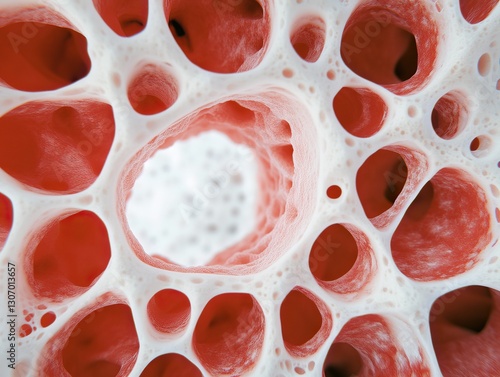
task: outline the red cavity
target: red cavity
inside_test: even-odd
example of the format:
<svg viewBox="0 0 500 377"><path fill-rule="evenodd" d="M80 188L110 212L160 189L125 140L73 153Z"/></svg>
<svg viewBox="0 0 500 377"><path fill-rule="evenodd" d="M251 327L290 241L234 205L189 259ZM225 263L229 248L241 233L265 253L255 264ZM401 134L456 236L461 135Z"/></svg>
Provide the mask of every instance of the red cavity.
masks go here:
<svg viewBox="0 0 500 377"><path fill-rule="evenodd" d="M339 199L342 194L342 188L337 185L333 185L327 188L327 196L331 199Z"/></svg>
<svg viewBox="0 0 500 377"><path fill-rule="evenodd" d="M126 0L93 0L94 6L107 25L117 34L124 37L132 36L142 31L146 26L148 15L148 0L142 0L128 1Z"/></svg>
<svg viewBox="0 0 500 377"><path fill-rule="evenodd" d="M413 92L424 85L430 79L437 54L438 34L436 22L430 17L430 13L421 2L394 3L388 0L375 0L361 5L353 13L347 23L342 37L341 50L342 59L349 68L362 77L383 86L397 94L407 94Z"/></svg>
<svg viewBox="0 0 500 377"><path fill-rule="evenodd" d="M311 197L311 191L300 183L292 184L295 174L301 174L305 179L300 182L309 182L308 177L313 175L316 166L309 163L304 166L305 157L316 153L305 140L314 140L312 136L307 133L310 128L297 126L303 123L302 112L295 111L302 105L294 102L292 107L289 99L271 92L261 96L229 101L196 111L194 116L189 116L177 123L162 135L152 141L131 160L123 172L120 203L120 216L126 229L125 204L129 193L140 171L137 167L144 163L157 148L168 148L177 141L186 139L207 131L217 131L225 134L235 143L243 144L251 149L254 155L258 169L258 186L260 190L256 211L256 226L252 233L233 245L221 251L205 266L184 267L176 265L166 258L159 258L147 254L129 231L128 239L138 257L144 262L159 268L188 271L238 271L258 269L264 260L261 254L281 252L285 247L276 245L291 241L289 237L273 237L273 235L291 231L294 227L302 226L303 220L313 207L304 205ZM188 210L199 208L199 201L194 200L187 203ZM297 118L285 119L283 116L286 112L296 114ZM304 140L295 144L292 140ZM301 215L297 214L300 203Z"/></svg>
<svg viewBox="0 0 500 377"><path fill-rule="evenodd" d="M257 0L228 1L224 0L196 0L192 1L174 0L165 3L165 14L172 34L180 47L191 62L206 70L219 73L232 73L251 69L258 65L263 56L267 45L270 32L270 26L269 11L262 6Z"/></svg>
<svg viewBox="0 0 500 377"><path fill-rule="evenodd" d="M456 92L449 92L440 98L434 106L431 119L433 128L437 135L442 138L448 140L454 138L461 130L466 123L467 109L465 105L464 100L460 94Z"/></svg>
<svg viewBox="0 0 500 377"><path fill-rule="evenodd" d="M295 25L291 34L290 39L292 45L297 54L304 60L308 62L316 62L319 58L323 50L325 42L326 26L322 18L315 16L310 16L298 21Z"/></svg>
<svg viewBox="0 0 500 377"><path fill-rule="evenodd" d="M255 299L250 294L234 293L227 293L212 298L207 304L200 315L193 334L193 347L199 359L205 368L212 374L222 374L239 375L244 373L256 363L260 355L263 343L265 326L263 312Z"/></svg>
<svg viewBox="0 0 500 377"><path fill-rule="evenodd" d="M23 338L31 334L33 330L33 328L28 324L24 324L20 326L19 331L19 337L22 338Z"/></svg>
<svg viewBox="0 0 500 377"><path fill-rule="evenodd" d="M464 272L471 268L478 260L480 254L491 240L490 223L490 216L484 192L469 174L456 169L446 168L439 171L422 189L406 212L394 234L391 242L392 254L395 262L399 269L407 276L416 280L425 281L448 278Z"/></svg>
<svg viewBox="0 0 500 377"><path fill-rule="evenodd" d="M429 319L433 345L441 371L444 377L449 377L463 375L494 376L500 368L500 359L497 352L500 333L500 293L496 290L480 286L467 286L443 295L435 301L431 309Z"/></svg>
<svg viewBox="0 0 500 377"><path fill-rule="evenodd" d="M148 315L151 322L155 329L161 332L168 333L177 333L185 329L189 321L191 308L188 297L183 293L179 291L171 289L166 289L158 292L152 297L148 303L147 308Z"/></svg>
<svg viewBox="0 0 500 377"><path fill-rule="evenodd" d="M373 257L373 251L367 236L355 227L349 224L334 224L325 229L318 237L312 247L309 257L309 267L312 274L320 285L326 290L340 294L356 293L360 293L365 285L369 282L374 273L376 267Z"/></svg>
<svg viewBox="0 0 500 377"><path fill-rule="evenodd" d="M201 377L203 376L199 369L195 365L182 355L173 353L163 355L156 358L151 362L147 366L140 375L140 377L161 377L165 376L186 377Z"/></svg>
<svg viewBox="0 0 500 377"><path fill-rule="evenodd" d="M13 221L13 210L12 203L8 197L0 193L0 250L2 249L6 241L12 227Z"/></svg>
<svg viewBox="0 0 500 377"><path fill-rule="evenodd" d="M51 312L47 312L41 317L40 322L41 326L44 328L49 326L55 321L56 317L55 313Z"/></svg>
<svg viewBox="0 0 500 377"><path fill-rule="evenodd" d="M408 168L404 160L399 153L385 149L381 149L370 156L359 169L356 178L356 188L363 208L367 217L371 219L380 215L392 207L405 185L408 174Z"/></svg>
<svg viewBox="0 0 500 377"><path fill-rule="evenodd" d="M128 87L128 98L134 110L143 115L150 115L159 113L169 108L176 101L178 94L177 84L176 79L165 70L159 66L151 64L146 64L141 67L132 79Z"/></svg>
<svg viewBox="0 0 500 377"><path fill-rule="evenodd" d="M459 0L462 15L469 23L474 24L478 23L482 21L487 18L487 17L498 4L500 0L484 0L480 1L474 0Z"/></svg>
<svg viewBox="0 0 500 377"><path fill-rule="evenodd" d="M364 138L372 136L378 132L381 128L387 112L387 106L380 96L368 89L362 88L357 88L343 87L337 94L334 99L333 104L334 111L337 118L344 129L352 135Z"/></svg>
<svg viewBox="0 0 500 377"><path fill-rule="evenodd" d="M342 225L338 224L334 224L325 229L317 238L312 247L309 257L309 267L315 278L324 281L332 281L340 278L349 272L358 258L358 247L356 241L350 232Z"/></svg>
<svg viewBox="0 0 500 377"><path fill-rule="evenodd" d="M19 181L35 189L54 193L65 194L74 193L88 188L96 179L104 165L114 137L115 128L113 112L110 105L95 101L85 100L86 101L31 102L15 108L0 118L0 168Z"/></svg>
<svg viewBox="0 0 500 377"><path fill-rule="evenodd" d="M83 78L89 73L91 66L90 58L87 52L87 42L85 37L71 28L51 25L45 23L24 21L18 20L0 27L0 72L0 81L15 89L29 92L55 90L71 84Z"/></svg>
<svg viewBox="0 0 500 377"><path fill-rule="evenodd" d="M67 336L65 341L61 341L62 334L58 332L52 342L59 340L52 344L53 357L59 361L53 362L52 358L47 360L43 368L47 375L63 375L68 372L72 377L123 376L128 375L133 367L139 350L139 343L131 311L127 305L121 304L115 304L98 309L90 313L77 324Z"/></svg>
<svg viewBox="0 0 500 377"><path fill-rule="evenodd" d="M86 210L54 220L39 231L43 234L37 235L33 239L39 239L38 243L32 253L27 259L27 268L29 282L36 295L48 298L56 301L81 293L91 286L107 267L111 254L107 230L103 222L93 213Z"/></svg>
<svg viewBox="0 0 500 377"><path fill-rule="evenodd" d="M282 335L285 346L290 353L296 356L303 356L314 353L321 345L328 335L332 325L332 321L325 304L311 293L301 288L294 288L285 298L282 303L280 309L280 315Z"/></svg>
<svg viewBox="0 0 500 377"><path fill-rule="evenodd" d="M423 354L422 347L419 347L420 358L408 357L404 350L404 342L417 342L417 339L408 339L409 333L402 339L397 338L402 334L393 330L391 324L384 317L377 315L366 315L361 317L357 317L346 323L332 345L328 353L323 367L324 377L349 376L353 375L366 376L430 376L430 372ZM398 323L399 326L405 326L407 331L409 327L403 323Z"/></svg>

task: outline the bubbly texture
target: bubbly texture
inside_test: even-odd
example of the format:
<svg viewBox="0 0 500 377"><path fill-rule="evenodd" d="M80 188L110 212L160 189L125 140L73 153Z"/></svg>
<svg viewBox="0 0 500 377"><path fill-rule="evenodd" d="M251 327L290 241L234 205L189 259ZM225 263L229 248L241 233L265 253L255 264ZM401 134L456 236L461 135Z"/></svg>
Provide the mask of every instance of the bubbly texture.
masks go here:
<svg viewBox="0 0 500 377"><path fill-rule="evenodd" d="M425 0L411 1L375 0L202 0L2 1L0 8L0 276L11 276L15 265L15 370L3 356L0 375L8 377L310 376L323 377L495 376L500 368L500 107L500 9L499 0ZM0 285L5 297L12 296L13 282L3 278ZM0 334L6 351L10 328L1 325ZM5 319L11 309L5 302L0 311Z"/></svg>

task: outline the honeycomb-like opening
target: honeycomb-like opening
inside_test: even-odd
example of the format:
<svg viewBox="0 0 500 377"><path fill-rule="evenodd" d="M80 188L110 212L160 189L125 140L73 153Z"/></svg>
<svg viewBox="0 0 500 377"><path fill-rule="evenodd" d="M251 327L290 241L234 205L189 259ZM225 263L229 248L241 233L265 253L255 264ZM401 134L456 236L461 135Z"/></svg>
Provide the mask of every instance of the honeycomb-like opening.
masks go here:
<svg viewBox="0 0 500 377"><path fill-rule="evenodd" d="M360 291L370 280L374 273L375 265L369 240L364 233L349 224L335 224L328 227L318 236L314 242L309 255L309 269L320 285L327 289L336 293L345 294Z"/></svg>
<svg viewBox="0 0 500 377"><path fill-rule="evenodd" d="M261 3L256 0L200 0L190 1L174 0L165 2L165 15L172 34L179 46L190 61L199 67L212 72L223 73L232 73L246 71L255 67L261 60L267 47L270 31L270 22L269 11L265 2ZM252 33L246 33L249 29Z"/></svg>
<svg viewBox="0 0 500 377"><path fill-rule="evenodd" d="M0 6L0 268L4 323L0 335L4 342L1 377L256 376L366 377L373 376L497 376L500 369L498 320L500 251L499 66L498 1L424 0L281 1L259 0L64 1L38 2L4 0Z"/></svg>
<svg viewBox="0 0 500 377"><path fill-rule="evenodd" d="M0 168L20 182L38 191L57 194L69 194L81 191L89 187L95 181L102 170L114 138L115 126L113 111L110 105L101 102L88 100L80 101L43 101L29 102L6 113L0 119Z"/></svg>
<svg viewBox="0 0 500 377"><path fill-rule="evenodd" d="M95 214L89 211L81 211L76 213L63 215L51 221L33 235L30 243L33 247L32 251L28 251L25 260L26 269L29 273L29 283L35 295L43 297L48 300L58 301L62 299L82 293L95 283L98 277L105 271L111 256L110 246L107 229L101 219Z"/></svg>
<svg viewBox="0 0 500 377"><path fill-rule="evenodd" d="M177 377L201 377L203 376L199 369L185 357L179 354L172 353L159 356L149 363L140 375L140 377L176 376Z"/></svg>
<svg viewBox="0 0 500 377"><path fill-rule="evenodd" d="M85 37L71 26L68 22L58 14L41 9L16 9L9 8L3 10L0 19L0 54L2 58L0 64L0 84L19 90L30 92L46 91L58 89L69 85L82 79L90 72L91 62L87 50L87 41Z"/></svg>
<svg viewBox="0 0 500 377"><path fill-rule="evenodd" d="M429 318L433 344L441 371L445 377L461 375L466 375L472 373L483 376L494 375L499 369L499 361L494 358L488 358L489 362L485 363L474 362L475 358L495 353L498 346L498 336L500 329L499 321L500 317L500 295L498 291L482 286L467 286L445 294L437 299L432 306Z"/></svg>
<svg viewBox="0 0 500 377"><path fill-rule="evenodd" d="M143 170L134 185L131 196L127 203L127 217L132 231L148 254L160 258L164 258L184 266L194 266L207 264L219 253L247 236L255 229L257 199L255 194L251 195L258 185L256 159L251 149L241 144L234 143L226 134L212 130L175 143L171 147L157 151L145 164ZM179 225L175 226L168 222L161 222L162 218L169 218ZM207 230L207 234L200 239L199 228ZM223 221L228 221L228 226L220 226ZM143 213L150 215L149 219L144 218ZM164 190L169 192L168 196L164 195Z"/></svg>
<svg viewBox="0 0 500 377"><path fill-rule="evenodd" d="M151 115L159 113L171 107L178 97L178 93L177 84L174 78L168 73L166 69L150 64L140 66L137 73L129 84L127 93L130 102L135 111L144 115Z"/></svg>
<svg viewBox="0 0 500 377"><path fill-rule="evenodd" d="M227 293L212 298L205 306L199 318L193 333L193 348L203 365L212 375L240 375L254 366L261 353L264 339L265 321L263 313L257 301L250 294Z"/></svg>
<svg viewBox="0 0 500 377"><path fill-rule="evenodd" d="M316 351L325 340L332 328L332 320L328 310L325 304L311 293L301 288L296 288L290 291L283 301L280 308L280 317L282 336L286 348L292 355L301 356L305 356Z"/></svg>
<svg viewBox="0 0 500 377"><path fill-rule="evenodd" d="M42 360L41 369L46 376L69 375L77 377L100 376L113 376L128 375L133 367L139 351L139 343L132 313L128 305L121 303L111 303L105 306L88 310L71 319L49 342L43 352L47 358ZM59 356L54 358L54 351Z"/></svg>
<svg viewBox="0 0 500 377"><path fill-rule="evenodd" d="M489 136L485 135L479 135L472 140L469 147L471 153L474 157L479 158L485 157L489 155L491 151L493 142Z"/></svg>
<svg viewBox="0 0 500 377"><path fill-rule="evenodd" d="M129 167L124 173L123 199L121 208L124 220L134 214L125 212L129 195L130 185L141 179L137 165L149 159L153 152L174 147L176 142L203 136L203 132L216 131L225 135L234 143L250 148L252 152L244 152L245 158L255 159L257 166L257 177L254 183L258 196L253 213L255 226L241 238L222 249L203 250L191 259L176 256L170 249L176 246L168 242L168 248L142 249L131 233L129 239L139 257L147 263L169 269L182 270L187 266L191 270L198 267L205 271L207 266L213 270L234 271L238 268L254 269L258 262L274 256L268 254L281 252L277 246L270 247L274 235L284 231L283 227L300 226L300 221L303 217L296 214L298 207L304 207L303 199L308 200L309 194L303 194L304 184L294 184L294 177L298 174L312 175L313 170L301 164L299 156L314 152L310 150L311 146L304 143L296 143L297 135L305 134L300 123L294 124L280 117L272 105L275 98L266 96L260 101L229 101L200 111L194 119L190 118L180 123L172 133L168 132L155 139L129 163ZM177 208L181 210L186 226L192 226L191 221L198 216L202 210L220 196L221 187L227 184L243 166L243 162L235 158L228 161L221 170L217 169L206 184L200 184L199 188L187 203ZM196 226L191 234L196 234L198 228ZM291 242L287 238L279 242ZM138 208L144 204L137 202ZM304 208L304 214L310 209ZM191 186L194 178L190 178Z"/></svg>
<svg viewBox="0 0 500 377"><path fill-rule="evenodd" d="M356 185L361 203L368 218L374 218L385 212L393 206L403 189L407 179L408 173L408 168L404 160L400 154L387 149L383 149L378 151L369 157L360 168L358 172Z"/></svg>
<svg viewBox="0 0 500 377"><path fill-rule="evenodd" d="M431 15L430 11L422 2L408 3L392 3L386 0L364 2L354 11L347 23L343 33L341 49L342 59L351 70L360 76L377 84L382 85L397 94L408 94L423 86L430 78L434 69L439 37L436 22Z"/></svg>
<svg viewBox="0 0 500 377"><path fill-rule="evenodd" d="M317 16L310 16L305 18L298 20L294 26L290 37L290 41L296 53L304 60L311 63L317 62L323 50L325 42L325 30L326 26L324 20Z"/></svg>
<svg viewBox="0 0 500 377"><path fill-rule="evenodd" d="M456 92L449 92L440 98L436 103L432 111L432 126L436 134L440 137L447 140L451 139L458 135L463 129L467 121L467 116L468 110L463 96Z"/></svg>
<svg viewBox="0 0 500 377"><path fill-rule="evenodd" d="M387 112L387 106L383 100L376 94L369 89L344 87L336 95L333 102L333 107L337 118L344 129L354 136L365 138L372 136L380 130Z"/></svg>
<svg viewBox="0 0 500 377"><path fill-rule="evenodd" d="M405 275L415 280L424 281L443 279L460 274L468 270L477 263L481 253L492 238L490 231L490 215L488 211L484 191L470 180L470 176L466 173L456 169L447 168L441 170L428 182L424 185L407 210L391 240L392 255L396 264ZM456 207L461 209L459 215L454 215Z"/></svg>
<svg viewBox="0 0 500 377"><path fill-rule="evenodd" d="M149 300L147 308L149 318L154 328L158 331L163 333L172 334L183 331L187 325L190 318L191 307L190 302L187 296L181 292L171 289L165 289L154 294L152 298Z"/></svg>
<svg viewBox="0 0 500 377"><path fill-rule="evenodd" d="M379 376L383 375L396 376L426 376L430 374L429 366L422 349L416 342L416 336L410 332L407 325L397 318L386 318L379 315L367 315L354 318L345 324L330 348L323 366L323 377L335 376ZM415 348L408 346L408 342L412 342Z"/></svg>
<svg viewBox="0 0 500 377"><path fill-rule="evenodd" d="M142 0L137 1L115 0L108 1L102 0L93 0L93 3L96 9L106 24L118 35L124 37L128 37L136 35L146 27L148 15L148 0Z"/></svg>
<svg viewBox="0 0 500 377"><path fill-rule="evenodd" d="M333 185L327 188L327 196L331 199L337 199L341 197L342 193L342 188L337 185Z"/></svg>
<svg viewBox="0 0 500 377"><path fill-rule="evenodd" d="M486 19L486 18L498 4L499 0L486 0L481 2L470 0L460 0L460 9L462 14L466 21L472 24L476 24Z"/></svg>

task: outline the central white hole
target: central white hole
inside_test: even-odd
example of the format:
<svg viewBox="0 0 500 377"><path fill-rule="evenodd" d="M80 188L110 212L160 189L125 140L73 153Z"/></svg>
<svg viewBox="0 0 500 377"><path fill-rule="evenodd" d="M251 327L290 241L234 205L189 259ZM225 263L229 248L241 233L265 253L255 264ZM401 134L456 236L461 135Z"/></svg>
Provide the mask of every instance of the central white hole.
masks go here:
<svg viewBox="0 0 500 377"><path fill-rule="evenodd" d="M221 132L209 131L179 142L166 149L158 150L144 165L143 170L136 181L126 207L126 214L130 228L148 255L162 256L177 264L185 266L197 266L207 264L215 255L238 242L255 229L257 192L258 187L256 158L252 150L246 146L234 142Z"/></svg>

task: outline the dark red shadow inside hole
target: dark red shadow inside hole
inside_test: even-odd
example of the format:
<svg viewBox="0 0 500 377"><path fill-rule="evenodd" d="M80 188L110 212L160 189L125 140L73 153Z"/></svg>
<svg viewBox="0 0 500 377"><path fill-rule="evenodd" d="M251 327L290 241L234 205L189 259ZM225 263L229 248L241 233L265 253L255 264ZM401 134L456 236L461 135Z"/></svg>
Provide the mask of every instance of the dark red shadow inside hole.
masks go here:
<svg viewBox="0 0 500 377"><path fill-rule="evenodd" d="M31 92L55 90L71 84L87 76L91 67L91 62L87 50L87 40L83 35L71 29L37 22L17 22L9 24L0 28L0 80L16 89Z"/></svg>

